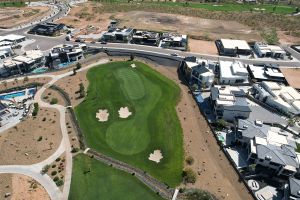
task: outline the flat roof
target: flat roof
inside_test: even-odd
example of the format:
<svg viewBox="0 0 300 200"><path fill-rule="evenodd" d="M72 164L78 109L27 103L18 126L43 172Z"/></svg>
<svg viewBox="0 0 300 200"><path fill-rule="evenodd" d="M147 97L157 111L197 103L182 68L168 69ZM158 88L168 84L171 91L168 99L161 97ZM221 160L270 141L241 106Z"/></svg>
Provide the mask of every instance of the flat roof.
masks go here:
<svg viewBox="0 0 300 200"><path fill-rule="evenodd" d="M284 79L284 76L279 69L267 67L262 66L248 65L250 71L251 71L253 78L262 80L275 79L273 78L281 80Z"/></svg>
<svg viewBox="0 0 300 200"><path fill-rule="evenodd" d="M243 50L251 50L250 46L248 44L245 40L239 40L225 39L221 39L221 41L223 45L224 48L229 49L235 49L237 48Z"/></svg>
<svg viewBox="0 0 300 200"><path fill-rule="evenodd" d="M220 61L220 78L233 78L237 79L241 78L244 79L248 77L248 72L244 64L240 62L222 61Z"/></svg>
<svg viewBox="0 0 300 200"><path fill-rule="evenodd" d="M26 38L26 37L22 35L10 34L9 35L1 36L0 37L0 41L6 41L4 40L13 41Z"/></svg>

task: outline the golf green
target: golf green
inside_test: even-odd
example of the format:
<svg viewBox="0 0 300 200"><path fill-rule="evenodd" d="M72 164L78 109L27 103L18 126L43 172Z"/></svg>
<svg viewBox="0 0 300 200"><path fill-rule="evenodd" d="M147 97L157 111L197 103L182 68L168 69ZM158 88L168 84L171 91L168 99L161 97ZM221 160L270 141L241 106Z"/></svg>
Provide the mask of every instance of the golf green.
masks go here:
<svg viewBox="0 0 300 200"><path fill-rule="evenodd" d="M75 110L79 123L85 135L89 147L117 159L124 161L149 173L160 180L172 186L178 185L181 181L181 176L183 161L182 131L175 108L180 96L180 89L175 83L171 81L141 62L112 62L90 69L86 75L89 81L89 85L86 98ZM107 109L109 114L107 122L99 122L95 115L101 109ZM161 150L163 158L157 163L148 159L149 155L155 150ZM122 107L127 107L132 114L127 118L120 118L118 110ZM136 68L130 67L134 63Z"/></svg>
<svg viewBox="0 0 300 200"><path fill-rule="evenodd" d="M145 185L132 175L119 170L115 169L85 155L81 154L74 157L74 165L72 177L71 187L69 196L69 200L94 200L98 199L109 200L119 200L123 199L134 200L162 200L162 198L152 191Z"/></svg>

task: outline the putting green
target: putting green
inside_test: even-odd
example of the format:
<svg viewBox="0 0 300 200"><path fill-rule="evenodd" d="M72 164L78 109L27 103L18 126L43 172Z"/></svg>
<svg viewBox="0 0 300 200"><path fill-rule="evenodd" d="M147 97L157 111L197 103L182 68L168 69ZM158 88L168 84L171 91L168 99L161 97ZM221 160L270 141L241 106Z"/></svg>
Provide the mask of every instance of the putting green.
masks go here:
<svg viewBox="0 0 300 200"><path fill-rule="evenodd" d="M144 64L139 62L134 62L136 68L131 67L132 62L112 62L89 70L87 76L90 84L88 88L86 99L79 105L75 109L80 126L84 133L89 147L94 149L100 152L138 167L172 186L178 185L181 181L181 175L183 162L182 132L176 112L175 107L179 98L180 91L178 86ZM163 158L159 164L148 160L149 155L156 149L162 150ZM109 119L105 122L100 122L96 119L95 114L99 109L107 109L109 113ZM118 112L119 108L127 106L132 114L128 118L124 119L120 118Z"/></svg>

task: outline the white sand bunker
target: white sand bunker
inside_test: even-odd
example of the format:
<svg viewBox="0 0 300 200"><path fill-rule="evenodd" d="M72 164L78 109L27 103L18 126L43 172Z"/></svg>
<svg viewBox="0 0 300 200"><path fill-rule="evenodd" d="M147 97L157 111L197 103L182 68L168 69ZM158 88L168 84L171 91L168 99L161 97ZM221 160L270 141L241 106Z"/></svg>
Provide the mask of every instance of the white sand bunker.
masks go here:
<svg viewBox="0 0 300 200"><path fill-rule="evenodd" d="M132 65L131 63L131 67L134 68L137 66L133 63Z"/></svg>
<svg viewBox="0 0 300 200"><path fill-rule="evenodd" d="M160 150L155 150L153 151L155 152L150 154L148 159L157 163L159 163L162 158L163 158L162 154Z"/></svg>
<svg viewBox="0 0 300 200"><path fill-rule="evenodd" d="M100 109L96 114L96 118L98 118L99 122L104 122L108 120L109 114L107 109L102 110Z"/></svg>
<svg viewBox="0 0 300 200"><path fill-rule="evenodd" d="M119 113L119 117L122 118L127 118L132 114L129 110L128 107L121 107L118 112Z"/></svg>

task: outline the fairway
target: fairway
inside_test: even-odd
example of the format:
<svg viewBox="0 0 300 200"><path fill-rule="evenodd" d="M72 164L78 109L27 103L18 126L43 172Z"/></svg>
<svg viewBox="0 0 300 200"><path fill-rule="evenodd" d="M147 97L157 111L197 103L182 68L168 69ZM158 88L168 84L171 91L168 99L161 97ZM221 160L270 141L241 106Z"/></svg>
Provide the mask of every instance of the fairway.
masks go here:
<svg viewBox="0 0 300 200"><path fill-rule="evenodd" d="M135 62L136 68L131 67L132 62L113 62L88 70L87 77L90 83L86 99L79 105L75 109L76 114L87 141L88 146L100 152L126 162L147 172L162 181L172 186L178 185L181 181L181 175L183 163L183 152L182 131L175 108L180 96L180 90L176 84L159 74L143 63ZM107 109L109 114L108 120L104 122L99 122L95 116L99 109ZM148 160L149 155L155 150L161 150L163 159L158 163ZM127 107L132 114L127 118L120 118L118 112L121 107Z"/></svg>
<svg viewBox="0 0 300 200"><path fill-rule="evenodd" d="M72 175L71 190L70 188L69 200L117 200L121 199L128 200L162 200L162 198L155 193L133 176L122 171L115 169L87 156L80 154L76 156L75 155Z"/></svg>

